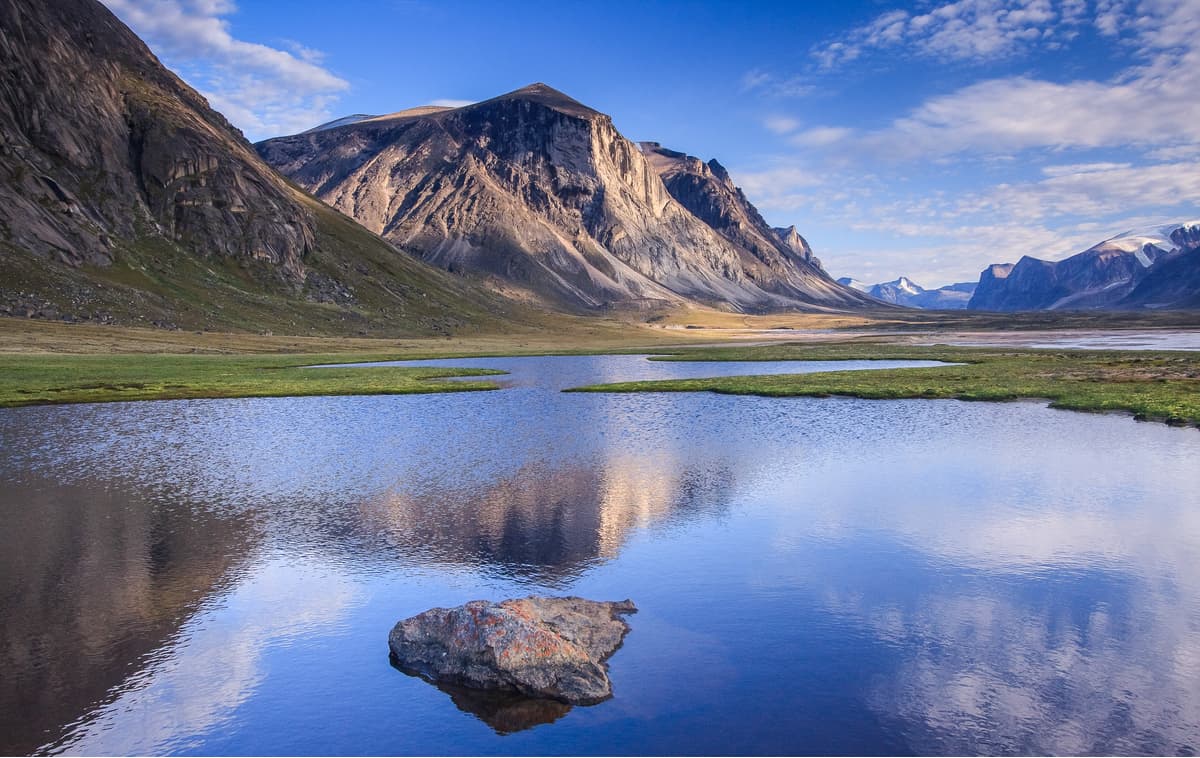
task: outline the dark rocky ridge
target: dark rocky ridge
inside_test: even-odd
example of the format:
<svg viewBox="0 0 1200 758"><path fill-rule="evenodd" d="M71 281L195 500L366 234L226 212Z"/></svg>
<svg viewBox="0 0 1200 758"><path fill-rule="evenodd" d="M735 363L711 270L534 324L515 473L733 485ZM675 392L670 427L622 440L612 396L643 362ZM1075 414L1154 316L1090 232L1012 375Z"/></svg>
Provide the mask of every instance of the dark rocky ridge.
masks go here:
<svg viewBox="0 0 1200 758"><path fill-rule="evenodd" d="M138 37L94 0L0 0L0 56L6 73L0 81L0 273L0 313L251 328L323 319L327 325L389 322L403 329L426 331L440 318L447 329L493 307L493 298L462 307L473 295L462 285L397 253L379 238L353 226L300 191L262 161L237 129L156 59ZM318 301L338 305L333 311L305 307Z"/></svg>
<svg viewBox="0 0 1200 758"><path fill-rule="evenodd" d="M741 310L767 310L792 307L841 308L866 302L832 282L808 257L787 247L760 218L741 237L712 227L679 202L638 147L617 132L610 118L544 85L538 83L490 100L458 109L417 109L260 143L257 149L271 164L327 202L407 251L449 270L482 274L500 291L563 307L581 309L694 301ZM741 245L752 237L760 256Z"/></svg>

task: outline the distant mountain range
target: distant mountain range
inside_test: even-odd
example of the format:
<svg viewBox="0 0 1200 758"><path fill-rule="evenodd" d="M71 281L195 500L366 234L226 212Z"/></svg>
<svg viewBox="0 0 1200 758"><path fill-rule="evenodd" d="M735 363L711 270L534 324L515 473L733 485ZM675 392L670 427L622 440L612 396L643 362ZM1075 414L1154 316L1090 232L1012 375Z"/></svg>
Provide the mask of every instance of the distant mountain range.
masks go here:
<svg viewBox="0 0 1200 758"><path fill-rule="evenodd" d="M644 308L693 302L746 312L786 309L837 310L873 307L872 300L831 280L796 230L770 227L717 161L706 162L653 143L636 144L620 134L607 116L540 82L480 103L458 108L423 107L381 116L350 116L297 135L263 141L256 146L262 157L311 193L411 254L437 266L478 279L507 296L539 304L585 312L605 308Z"/></svg>
<svg viewBox="0 0 1200 758"><path fill-rule="evenodd" d="M1080 253L1059 261L1048 261L1026 256L1014 264L994 264L985 269L968 306L974 310L1005 311L1114 309L1175 309L1200 308L1200 220L1129 231L1103 241Z"/></svg>
<svg viewBox="0 0 1200 758"><path fill-rule="evenodd" d="M856 289L882 302L908 307L935 310L956 310L965 309L977 285L973 282L950 284L937 289L927 290L916 284L906 277L901 277L893 281L871 285L860 282L850 277L844 277L837 280L842 285Z"/></svg>

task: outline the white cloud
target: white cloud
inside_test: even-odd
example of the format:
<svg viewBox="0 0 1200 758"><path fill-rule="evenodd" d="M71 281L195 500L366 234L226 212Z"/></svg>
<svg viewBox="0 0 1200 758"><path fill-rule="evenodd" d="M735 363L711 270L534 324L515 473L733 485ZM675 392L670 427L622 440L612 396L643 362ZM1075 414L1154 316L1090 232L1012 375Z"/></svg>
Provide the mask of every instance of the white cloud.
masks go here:
<svg viewBox="0 0 1200 758"><path fill-rule="evenodd" d="M1200 119L1196 115L1195 94L1200 88L1200 0L1147 0L1139 6L1133 39L1146 59L1105 81L1083 80L1061 83L1026 77L1011 77L980 82L930 99L882 130L863 135L855 147L877 155L905 159L919 159L968 152L1009 153L1033 148L1086 149L1133 146L1143 148L1200 143Z"/></svg>
<svg viewBox="0 0 1200 758"><path fill-rule="evenodd" d="M1183 212L1200 206L1200 160L1139 166L1124 164L1091 164L1051 167L1045 179L1037 182L998 186L984 193L966 197L957 204L955 214L1002 214L1013 219L1042 219L1072 216L1099 218L1150 212L1156 209L1178 208Z"/></svg>
<svg viewBox="0 0 1200 758"><path fill-rule="evenodd" d="M1014 262L1025 254L1057 261L1127 229L1200 215L1200 159L1138 166L1114 161L1044 166L1039 179L1002 183L958 194L935 190L916 190L871 174L834 174L786 161L761 171L734 172L752 202L770 217L816 219L824 228L840 230L842 237L837 248L824 248L822 238L809 230L810 239L831 271L870 281L887 281L906 274L926 287L974 279L989 263Z"/></svg>
<svg viewBox="0 0 1200 758"><path fill-rule="evenodd" d="M782 76L758 69L754 69L745 73L741 80L741 91L746 92L757 92L771 97L784 98L807 96L815 91L815 85L807 78L801 75L794 75Z"/></svg>
<svg viewBox="0 0 1200 758"><path fill-rule="evenodd" d="M770 116L764 120L764 125L768 130L778 134L785 134L795 131L802 123L798 120L790 117L782 116Z"/></svg>
<svg viewBox="0 0 1200 758"><path fill-rule="evenodd" d="M793 136L790 141L799 146L808 147L825 147L843 141L852 135L853 131L847 128L837 127L818 127L808 129Z"/></svg>
<svg viewBox="0 0 1200 758"><path fill-rule="evenodd" d="M1109 78L1051 81L1028 75L986 80L931 98L877 130L853 128L853 124L808 125L787 134L798 153L769 162L762 171L736 173L748 195L768 217L808 222L807 234L831 271L881 282L905 273L927 286L972 279L989 263L1018 260L1023 254L1058 260L1151 218L1164 221L1200 216L1200 128L1195 93L1200 91L1200 0L1142 0L1089 6L1074 0L1060 3L993 3L1006 9L1005 23L1026 29L1049 11L1075 25L1096 23L1135 56L1135 62ZM921 17L902 12L881 15L870 27L871 44L905 44L932 53L936 30L959 29L961 40L984 29L952 23L983 7L982 2L940 5ZM854 51L841 50L842 59L864 52ZM834 241L827 247L822 230Z"/></svg>
<svg viewBox="0 0 1200 758"><path fill-rule="evenodd" d="M1077 174L1103 172L1118 169L1129 168L1131 164L1127 163L1098 162L1094 163L1071 164L1046 166L1041 169L1043 175L1052 177Z"/></svg>
<svg viewBox="0 0 1200 758"><path fill-rule="evenodd" d="M1097 30L1104 36L1116 37L1124 26L1134 19L1133 9L1126 0L1098 0L1096 15L1094 23Z"/></svg>
<svg viewBox="0 0 1200 758"><path fill-rule="evenodd" d="M212 105L254 139L301 130L330 119L332 106L350 84L319 64L323 53L290 41L286 43L294 52L237 39L231 34L226 16L236 12L236 6L227 0L104 0L107 6L171 66L211 101Z"/></svg>
<svg viewBox="0 0 1200 758"><path fill-rule="evenodd" d="M873 51L898 49L918 55L937 59L960 61L987 61L1014 55L1036 46L1054 47L1071 38L1083 18L1082 0L958 0L937 6L925 13L915 15L903 10L888 11L837 39L813 49L811 55L820 68L828 70L862 57Z"/></svg>

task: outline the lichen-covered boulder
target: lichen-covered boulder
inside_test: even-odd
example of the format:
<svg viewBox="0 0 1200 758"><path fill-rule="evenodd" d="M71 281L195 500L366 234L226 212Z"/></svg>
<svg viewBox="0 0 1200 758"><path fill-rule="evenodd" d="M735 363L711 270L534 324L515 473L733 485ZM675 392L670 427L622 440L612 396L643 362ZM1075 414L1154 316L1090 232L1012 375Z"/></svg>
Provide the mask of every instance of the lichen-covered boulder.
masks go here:
<svg viewBox="0 0 1200 758"><path fill-rule="evenodd" d="M574 597L551 598L530 597L499 602L473 601L453 609L435 608L397 623L389 635L390 650L399 668L437 682L520 693L529 697L548 698L571 704L593 704L611 697L612 692L605 662L621 644L630 627L621 616L637 611L632 601L600 602Z"/></svg>

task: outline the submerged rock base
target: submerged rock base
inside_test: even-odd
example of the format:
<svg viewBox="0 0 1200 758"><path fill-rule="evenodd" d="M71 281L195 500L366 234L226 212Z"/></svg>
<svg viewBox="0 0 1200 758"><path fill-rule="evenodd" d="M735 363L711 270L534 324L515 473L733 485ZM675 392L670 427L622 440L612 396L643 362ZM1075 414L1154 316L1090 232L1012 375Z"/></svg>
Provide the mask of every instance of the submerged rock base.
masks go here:
<svg viewBox="0 0 1200 758"><path fill-rule="evenodd" d="M573 597L547 598L535 596L498 602L473 601L453 609L435 608L397 623L389 635L389 646L397 667L432 681L482 689L516 692L529 697L548 698L565 703L583 705L596 703L611 697L612 691L605 662L620 646L630 627L621 616L637 612L632 601L602 602Z"/></svg>

